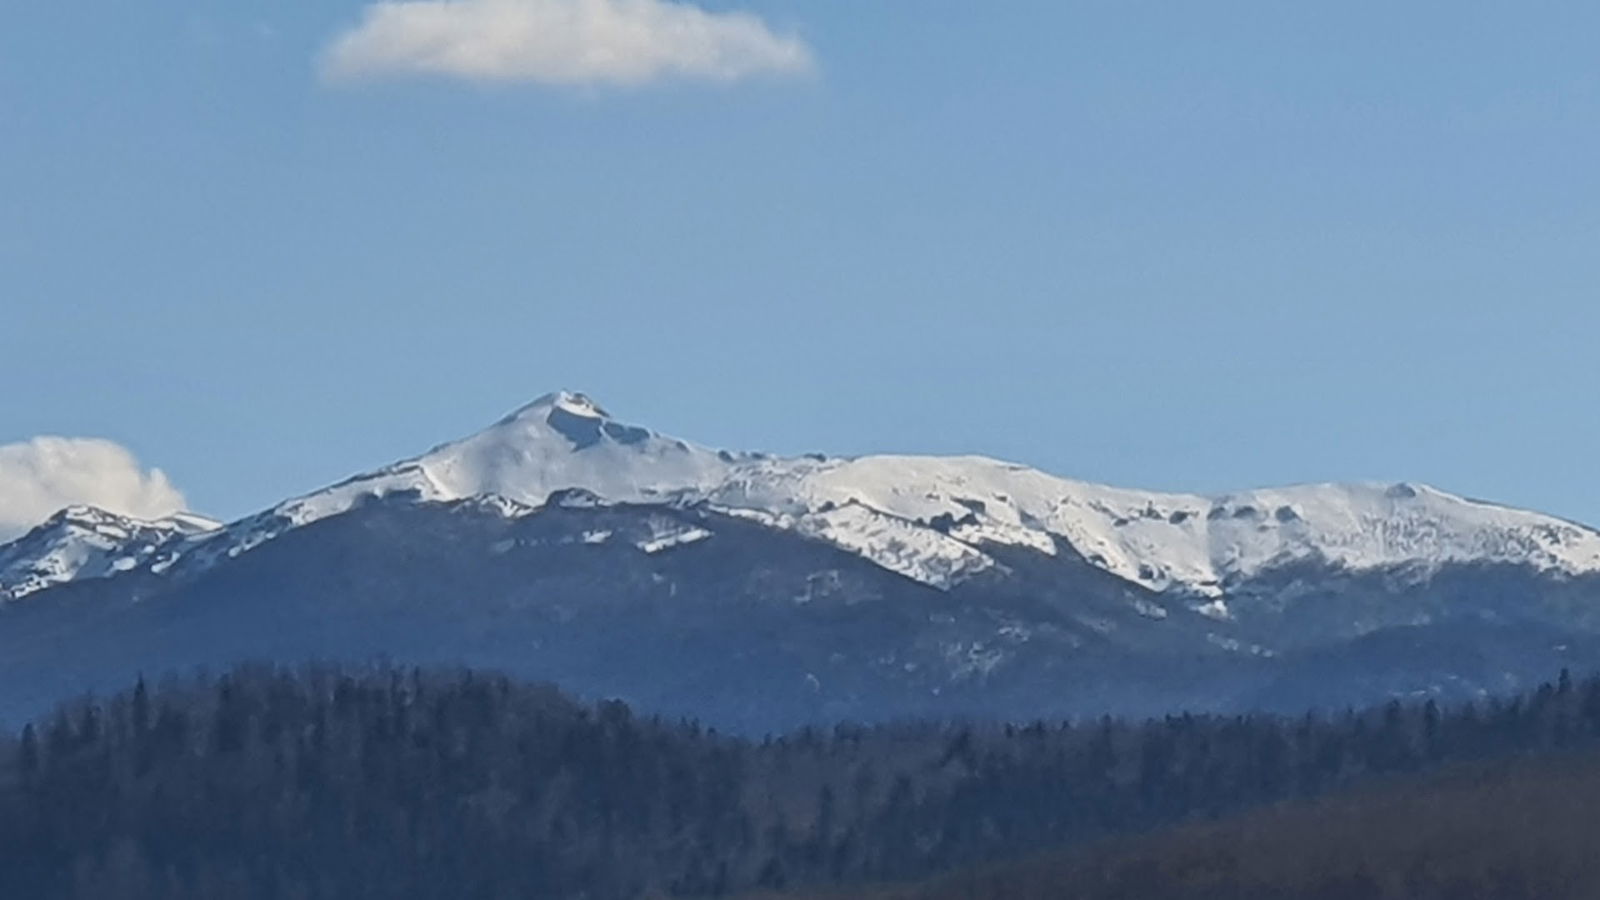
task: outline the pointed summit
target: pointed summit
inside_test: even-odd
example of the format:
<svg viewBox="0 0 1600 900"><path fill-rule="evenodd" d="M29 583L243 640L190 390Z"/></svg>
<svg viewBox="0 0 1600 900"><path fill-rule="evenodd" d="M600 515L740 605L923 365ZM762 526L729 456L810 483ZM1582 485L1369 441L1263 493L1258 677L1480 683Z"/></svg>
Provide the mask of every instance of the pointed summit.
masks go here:
<svg viewBox="0 0 1600 900"><path fill-rule="evenodd" d="M576 416L588 418L610 419L611 415L587 394L568 390L562 390L545 394L519 408L505 418L502 422L520 419L537 418L545 418L557 411Z"/></svg>
<svg viewBox="0 0 1600 900"><path fill-rule="evenodd" d="M585 450L609 441L624 444L641 444L656 436L651 430L615 422L608 412L586 394L568 391L560 391L544 395L515 411L490 429L505 431L520 429L524 432L524 439L538 440L544 431L548 430L567 438L573 450Z"/></svg>
<svg viewBox="0 0 1600 900"><path fill-rule="evenodd" d="M567 390L544 395L484 431L433 450L415 462L445 498L492 494L538 506L554 491L581 488L619 503L664 499L682 491L707 488L725 477L726 463L714 452L645 428L619 422L588 395Z"/></svg>
<svg viewBox="0 0 1600 900"><path fill-rule="evenodd" d="M448 501L484 496L500 497L525 506L540 507L556 492L582 490L613 503L665 502L687 494L704 493L725 481L736 458L640 427L619 422L588 395L571 390L545 394L477 433L437 447L422 455L288 502L271 511L273 517L295 526L346 511L365 497L403 494L425 501Z"/></svg>
<svg viewBox="0 0 1600 900"><path fill-rule="evenodd" d="M583 417L596 418L610 418L610 415L586 394L574 392L560 392L554 396L553 403L557 408L566 413Z"/></svg>

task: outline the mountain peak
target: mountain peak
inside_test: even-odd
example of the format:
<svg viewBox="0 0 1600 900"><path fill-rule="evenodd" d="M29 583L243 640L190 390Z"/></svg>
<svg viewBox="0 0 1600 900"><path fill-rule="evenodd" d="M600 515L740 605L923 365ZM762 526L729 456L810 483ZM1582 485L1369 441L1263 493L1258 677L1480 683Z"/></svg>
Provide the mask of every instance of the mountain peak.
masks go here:
<svg viewBox="0 0 1600 900"><path fill-rule="evenodd" d="M725 480L735 458L644 428L618 422L588 394L564 390L543 395L475 434L437 447L424 454L281 504L272 511L272 517L296 526L345 511L364 497L404 494L426 501L447 501L492 495L530 507L542 506L557 491L583 489L610 502L659 502L693 492L705 493ZM277 533L278 525L268 525L265 532Z"/></svg>
<svg viewBox="0 0 1600 900"><path fill-rule="evenodd" d="M178 541L202 538L220 529L220 523L194 514L180 512L158 520L142 520L84 504L66 507L13 542L0 545L0 604L55 585L82 578L104 577L140 566L154 559L159 552Z"/></svg>
<svg viewBox="0 0 1600 900"><path fill-rule="evenodd" d="M41 533L71 527L87 530L108 530L114 534L135 530L154 530L175 532L190 535L214 531L222 528L222 523L194 513L180 511L158 519L143 519L118 513L88 504L75 504L61 509L32 531Z"/></svg>
<svg viewBox="0 0 1600 900"><path fill-rule="evenodd" d="M586 393L567 390L561 390L545 394L520 408L507 417L506 421L548 418L550 414L558 411L566 414L585 418L602 419L611 419L610 414Z"/></svg>
<svg viewBox="0 0 1600 900"><path fill-rule="evenodd" d="M85 504L78 504L62 508L43 523L41 527L53 527L65 524L74 524L91 525L104 522L123 519L126 517L119 516L99 507Z"/></svg>
<svg viewBox="0 0 1600 900"><path fill-rule="evenodd" d="M604 444L641 445L659 436L650 430L617 422L610 414L587 394L564 390L546 394L517 410L486 431L456 443L457 447L470 443L490 443L545 455L556 449L582 451ZM557 442L555 446L549 446L552 439Z"/></svg>

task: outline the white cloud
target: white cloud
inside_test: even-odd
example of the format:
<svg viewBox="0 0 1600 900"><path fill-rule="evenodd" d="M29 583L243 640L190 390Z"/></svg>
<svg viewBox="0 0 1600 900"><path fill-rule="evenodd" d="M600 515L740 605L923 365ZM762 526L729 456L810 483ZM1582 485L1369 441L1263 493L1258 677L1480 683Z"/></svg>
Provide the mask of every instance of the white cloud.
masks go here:
<svg viewBox="0 0 1600 900"><path fill-rule="evenodd" d="M140 518L159 518L187 508L185 499L160 469L144 469L130 451L115 442L104 439L40 437L21 443L0 445L0 540L12 539L67 506L85 504Z"/></svg>
<svg viewBox="0 0 1600 900"><path fill-rule="evenodd" d="M337 38L322 59L322 75L330 81L352 81L412 75L432 75L482 82L527 82L558 85L636 85L672 78L730 81L763 74L805 74L813 68L812 52L798 36L777 34L755 15L743 12L713 12L675 0L388 0L367 6L358 26Z"/></svg>

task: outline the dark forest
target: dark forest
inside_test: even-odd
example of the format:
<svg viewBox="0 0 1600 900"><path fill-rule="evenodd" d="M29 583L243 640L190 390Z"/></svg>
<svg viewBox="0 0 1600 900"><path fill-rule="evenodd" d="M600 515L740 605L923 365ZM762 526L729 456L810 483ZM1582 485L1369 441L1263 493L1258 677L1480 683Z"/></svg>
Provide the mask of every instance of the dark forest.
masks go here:
<svg viewBox="0 0 1600 900"><path fill-rule="evenodd" d="M319 898L706 897L914 881L946 872L1178 826L1196 827L1247 809L1348 791L1486 761L1570 757L1600 739L1600 681L1558 680L1524 696L1447 709L1425 702L1303 718L1173 716L1151 721L1038 722L1006 726L953 723L811 729L758 741L726 737L697 724L638 716L621 702L580 705L552 688L471 672L259 668L138 685L114 698L77 701L4 741L0 801L0 895L45 898Z"/></svg>

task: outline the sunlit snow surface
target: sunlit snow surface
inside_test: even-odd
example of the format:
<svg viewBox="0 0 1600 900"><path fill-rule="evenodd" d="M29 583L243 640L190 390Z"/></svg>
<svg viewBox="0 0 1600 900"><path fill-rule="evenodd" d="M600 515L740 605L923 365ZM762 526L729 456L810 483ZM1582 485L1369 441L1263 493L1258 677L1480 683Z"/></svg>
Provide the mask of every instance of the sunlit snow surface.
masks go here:
<svg viewBox="0 0 1600 900"><path fill-rule="evenodd" d="M0 548L0 601L16 600L52 586L79 579L105 577L152 564L177 545L216 533L221 524L186 512L152 522L136 519L85 506L67 508L17 540Z"/></svg>
<svg viewBox="0 0 1600 900"><path fill-rule="evenodd" d="M907 577L942 588L996 567L992 545L1010 545L1056 555L1060 542L1099 568L1155 590L1218 598L1231 582L1298 561L1318 561L1357 570L1403 565L1426 568L1463 561L1516 563L1568 574L1600 571L1600 532L1547 516L1465 499L1417 484L1304 485L1211 497L1126 490L1058 478L1033 469L980 457L787 458L717 451L617 421L583 394L560 393L544 396L476 435L435 448L424 455L293 500L232 525L217 539L179 545L188 566L244 552L292 528L347 511L367 498L399 495L426 502L478 498L509 517L533 512L559 492L562 503L702 503L833 544ZM654 553L712 536L664 535L639 549ZM1214 618L1227 618L1227 605L1218 601L1203 607Z"/></svg>

